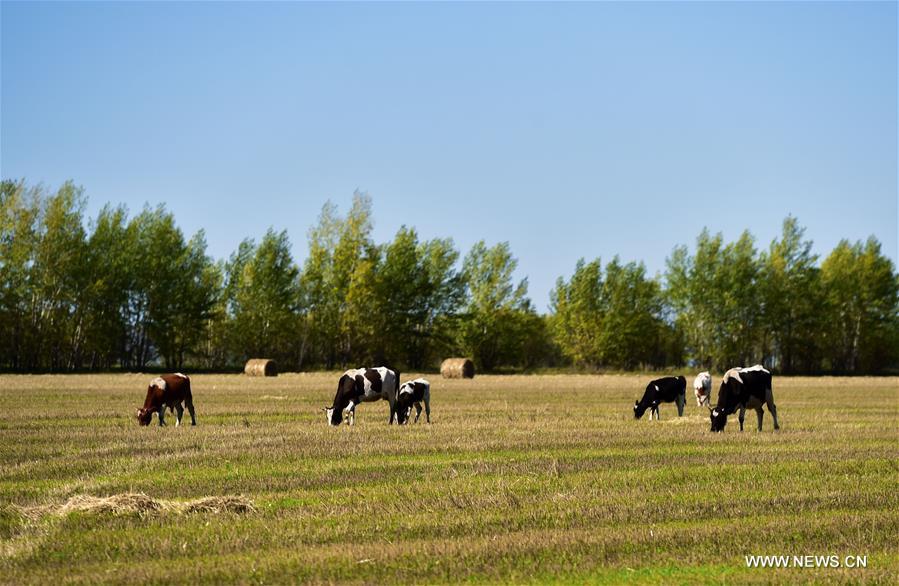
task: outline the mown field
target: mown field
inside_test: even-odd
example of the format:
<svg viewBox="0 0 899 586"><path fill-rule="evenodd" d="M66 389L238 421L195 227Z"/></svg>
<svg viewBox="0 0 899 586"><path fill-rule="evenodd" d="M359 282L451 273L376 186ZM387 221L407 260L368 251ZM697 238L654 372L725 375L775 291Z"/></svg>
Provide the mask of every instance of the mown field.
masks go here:
<svg viewBox="0 0 899 586"><path fill-rule="evenodd" d="M684 418L678 419L673 405L663 405L661 422L633 421L632 404L647 380L639 376L482 376L470 381L445 381L432 375L432 425L387 426L387 402L359 406L355 427L327 428L320 407L331 401L337 378L333 373L285 375L272 379L249 379L241 375L192 377L199 426L140 427L133 416L144 397L149 375L0 376L0 580L4 583L285 583L308 582L406 583L481 582L848 582L895 583L899 572L899 383L896 378L775 378L774 387L782 429L774 433L767 413L763 433L755 432L755 413L747 413L747 431L740 433L734 416L724 434L710 434L707 411L689 398ZM243 495L254 502L256 512L56 513L58 507L77 495L108 496L133 492L177 502L212 496ZM744 562L748 554L868 555L866 569L749 569Z"/></svg>

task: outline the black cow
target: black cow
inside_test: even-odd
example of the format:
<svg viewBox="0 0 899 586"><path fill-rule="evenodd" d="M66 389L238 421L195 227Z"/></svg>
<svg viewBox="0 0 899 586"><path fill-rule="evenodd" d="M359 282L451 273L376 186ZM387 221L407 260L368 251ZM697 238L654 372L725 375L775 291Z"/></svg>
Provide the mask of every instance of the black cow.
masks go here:
<svg viewBox="0 0 899 586"><path fill-rule="evenodd" d="M640 419L648 408L650 411L650 422L654 414L656 419L659 420L659 413L658 404L675 402L678 410L678 416L682 416L685 404L686 380L684 376L668 377L653 380L648 384L641 400L635 402L633 409L635 419Z"/></svg>
<svg viewBox="0 0 899 586"><path fill-rule="evenodd" d="M386 399L390 404L389 424L394 422L396 398L399 388L399 372L383 367L363 368L347 370L340 378L336 394L331 407L324 407L329 425L340 426L345 414L348 425L353 425L355 408L360 402L367 402Z"/></svg>
<svg viewBox="0 0 899 586"><path fill-rule="evenodd" d="M414 421L417 423L420 417L422 410L422 401L424 404L427 423L430 423L430 382L423 378L419 378L412 381L408 381L401 385L397 399L396 407L397 423L401 425L407 423L411 416L411 410L413 406L416 408L416 416Z"/></svg>
<svg viewBox="0 0 899 586"><path fill-rule="evenodd" d="M771 373L759 365L747 368L732 368L724 374L720 387L717 405L715 409L710 408L711 432L718 432L723 431L727 422L727 416L739 409L739 416L740 430L743 431L744 415L747 407L756 410L758 419L758 430L762 431L763 411L762 406L766 404L773 418L775 430L779 429L776 407L773 398Z"/></svg>

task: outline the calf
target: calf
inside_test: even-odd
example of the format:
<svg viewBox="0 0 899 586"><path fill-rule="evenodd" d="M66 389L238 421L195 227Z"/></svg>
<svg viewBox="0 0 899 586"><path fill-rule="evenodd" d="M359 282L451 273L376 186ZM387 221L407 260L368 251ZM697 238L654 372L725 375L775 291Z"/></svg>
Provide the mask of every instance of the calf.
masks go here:
<svg viewBox="0 0 899 586"><path fill-rule="evenodd" d="M329 426L339 426L345 417L348 425L354 425L354 414L356 405L362 402L368 402L386 399L390 404L389 424L394 423L396 399L399 388L399 372L383 367L363 368L347 370L339 380L336 394L331 407L324 408Z"/></svg>
<svg viewBox="0 0 899 586"><path fill-rule="evenodd" d="M710 394L712 383L712 379L709 372L702 372L694 379L694 392L698 406L702 407L703 404L710 405Z"/></svg>
<svg viewBox="0 0 899 586"><path fill-rule="evenodd" d="M634 402L634 419L640 419L646 410L650 408L650 422L654 413L656 420L660 419L658 405L663 402L675 402L678 410L678 416L682 416L685 404L686 380L684 376L667 377L651 381L647 386L642 399Z"/></svg>
<svg viewBox="0 0 899 586"><path fill-rule="evenodd" d="M396 407L397 423L401 425L408 423L411 413L413 405L416 410L416 416L414 422L418 423L422 410L421 402L424 402L427 423L430 423L430 383L425 379L419 378L412 381L408 381L401 385L397 399Z"/></svg>
<svg viewBox="0 0 899 586"><path fill-rule="evenodd" d="M184 410L182 403L187 407L193 426L196 422L189 377L180 373L175 374L163 375L152 380L149 384L145 401L143 408L137 410L137 418L140 426L146 426L151 423L153 412L157 413L160 427L165 425L164 414L166 407L177 412L176 419L176 426L180 425Z"/></svg>
<svg viewBox="0 0 899 586"><path fill-rule="evenodd" d="M771 373L759 365L748 368L732 368L725 373L721 382L716 409L710 409L711 432L719 432L724 430L727 422L727 416L739 409L739 416L740 430L743 431L744 417L746 407L757 410L758 430L762 431L763 411L762 406L766 404L773 418L775 430L779 429L776 407L774 403L771 380Z"/></svg>

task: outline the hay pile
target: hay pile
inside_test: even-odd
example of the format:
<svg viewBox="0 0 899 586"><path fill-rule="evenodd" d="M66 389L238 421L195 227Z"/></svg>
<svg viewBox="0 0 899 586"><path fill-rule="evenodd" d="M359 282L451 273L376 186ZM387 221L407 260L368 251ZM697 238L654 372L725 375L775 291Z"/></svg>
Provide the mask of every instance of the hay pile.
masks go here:
<svg viewBox="0 0 899 586"><path fill-rule="evenodd" d="M444 378L473 378L475 374L474 364L470 359L464 358L448 358L442 362L440 370L441 374Z"/></svg>
<svg viewBox="0 0 899 586"><path fill-rule="evenodd" d="M246 364L244 371L247 376L261 376L265 377L278 375L277 368L275 361L270 359L249 359Z"/></svg>
<svg viewBox="0 0 899 586"><path fill-rule="evenodd" d="M257 511L251 500L241 496L206 497L190 501L171 501L156 499L142 493L125 493L104 497L97 497L89 495L77 495L72 497L62 505L38 507L23 509L23 515L33 518L49 514L63 516L73 512L96 514L126 515L131 514L147 515L157 513L174 513L178 514L195 513L251 513Z"/></svg>

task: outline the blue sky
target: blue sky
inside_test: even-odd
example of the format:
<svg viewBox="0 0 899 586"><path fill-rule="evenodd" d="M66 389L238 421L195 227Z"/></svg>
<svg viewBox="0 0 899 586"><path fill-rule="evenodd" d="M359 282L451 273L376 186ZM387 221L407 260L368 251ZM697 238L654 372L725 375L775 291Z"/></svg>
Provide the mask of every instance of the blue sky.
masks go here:
<svg viewBox="0 0 899 586"><path fill-rule="evenodd" d="M510 242L538 309L545 310L556 277L570 274L579 256L644 260L651 274L661 270L674 245L692 242L704 225L732 239L748 227L766 248L788 213L797 216L822 254L841 240L877 236L895 262L897 249L897 3L635 3L563 4L33 3L2 3L2 83L0 165L2 176L55 186L70 178L87 189L91 217L105 202L126 203L134 214L146 203L165 203L188 235L205 228L212 256L227 257L243 237L260 237L269 226L289 231L298 261L305 257L307 232L328 198L345 211L356 188L374 197L376 241L388 241L402 224L415 226L424 238L451 236L463 253L478 239Z"/></svg>

